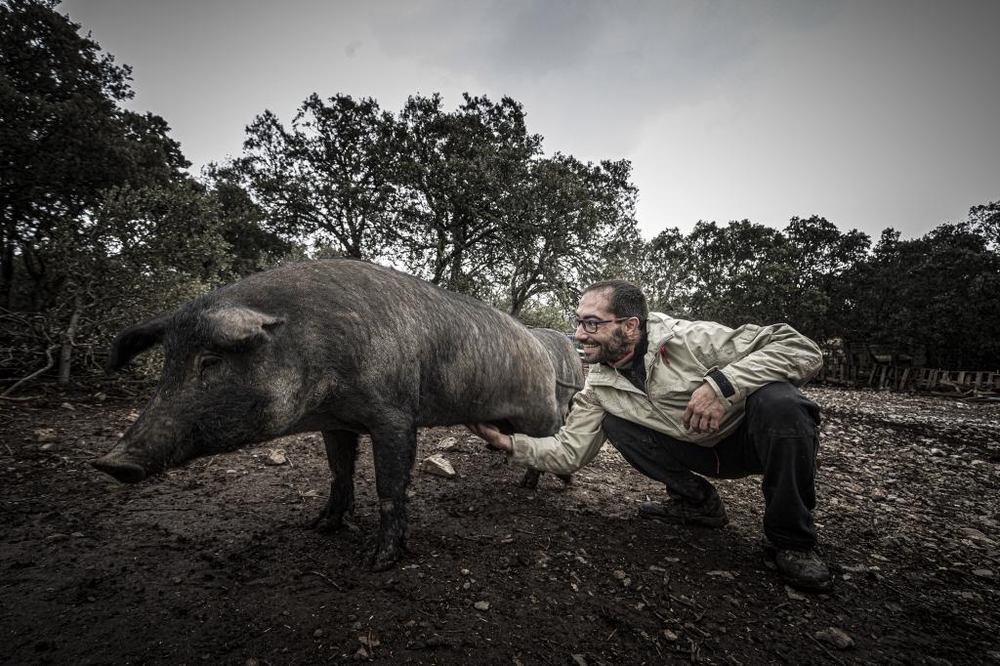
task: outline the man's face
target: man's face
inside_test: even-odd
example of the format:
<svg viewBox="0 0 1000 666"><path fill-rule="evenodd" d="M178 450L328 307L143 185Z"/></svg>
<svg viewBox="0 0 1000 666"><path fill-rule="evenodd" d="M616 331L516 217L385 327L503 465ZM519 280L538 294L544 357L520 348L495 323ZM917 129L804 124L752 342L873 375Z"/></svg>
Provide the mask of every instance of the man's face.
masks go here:
<svg viewBox="0 0 1000 666"><path fill-rule="evenodd" d="M583 361L589 363L605 363L617 361L633 349L636 341L628 333L626 329L629 323L636 320L626 320L618 323L612 322L600 324L594 333L587 333L581 325L577 327L574 336L581 345L583 352ZM576 314L579 319L600 320L611 320L617 318L609 309L608 293L605 289L585 293L580 301Z"/></svg>

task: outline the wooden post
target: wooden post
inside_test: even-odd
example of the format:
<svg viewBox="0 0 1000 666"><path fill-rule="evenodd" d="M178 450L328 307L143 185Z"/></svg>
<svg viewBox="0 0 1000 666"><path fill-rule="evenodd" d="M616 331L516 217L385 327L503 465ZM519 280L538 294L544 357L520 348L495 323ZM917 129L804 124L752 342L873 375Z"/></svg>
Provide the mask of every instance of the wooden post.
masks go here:
<svg viewBox="0 0 1000 666"><path fill-rule="evenodd" d="M898 385L898 390L903 391L906 385L907 380L910 373L910 368L906 367L908 368L904 368L899 380Z"/></svg>

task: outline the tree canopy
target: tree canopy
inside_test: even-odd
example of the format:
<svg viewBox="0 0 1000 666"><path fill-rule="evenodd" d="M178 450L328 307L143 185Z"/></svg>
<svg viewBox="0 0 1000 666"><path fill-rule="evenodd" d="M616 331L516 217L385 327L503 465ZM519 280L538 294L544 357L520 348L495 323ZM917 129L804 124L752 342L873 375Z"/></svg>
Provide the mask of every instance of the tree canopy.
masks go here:
<svg viewBox="0 0 1000 666"><path fill-rule="evenodd" d="M74 23L55 10L56 3L43 0L5 0L0 3L0 315L3 324L0 345L15 361L10 365L18 371L46 359L49 366L56 365L52 352L58 350L59 375L66 382L73 362L82 363L111 327L154 308L175 304L177 293L191 294L233 276L233 267L251 268L228 239L253 234L258 218L246 215L246 207L230 218L211 187L193 180L184 170L189 166L163 117L123 108L121 104L132 97L130 67L118 64ZM142 294L138 301L128 295Z"/></svg>
<svg viewBox="0 0 1000 666"><path fill-rule="evenodd" d="M477 296L533 324L561 327L584 285L602 278L625 278L645 288L652 310L728 324L788 322L821 343L833 339L890 347L957 370L1000 367L1000 201L976 205L964 221L944 223L921 238L907 239L887 228L876 242L858 230L844 232L823 216L793 217L781 231L749 220L698 222L688 234L667 227L646 241L637 230L632 166L626 159L585 162L565 153L545 154L542 137L529 131L524 108L515 99L467 95L451 110L439 94L411 96L397 112L383 110L375 99L311 93L287 123L266 108L247 126L243 154L231 161L212 165L196 179L164 118L122 107L132 97L130 73L48 0L0 0L0 353L8 360L0 371L0 394L47 370L61 378L99 366L102 347L117 328L221 284L284 261L338 254L390 264L453 290Z"/></svg>

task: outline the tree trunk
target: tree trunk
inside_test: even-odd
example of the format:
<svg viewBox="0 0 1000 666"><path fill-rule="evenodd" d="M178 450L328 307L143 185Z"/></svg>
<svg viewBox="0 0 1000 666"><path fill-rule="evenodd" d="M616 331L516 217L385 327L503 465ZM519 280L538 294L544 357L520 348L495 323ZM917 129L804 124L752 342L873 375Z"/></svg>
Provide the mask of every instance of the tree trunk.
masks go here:
<svg viewBox="0 0 1000 666"><path fill-rule="evenodd" d="M14 260L15 256L14 249L15 240L12 225L9 229L5 220L2 228L3 236L0 240L0 307L11 309L13 305L12 300L14 276Z"/></svg>
<svg viewBox="0 0 1000 666"><path fill-rule="evenodd" d="M59 360L58 383L61 387L69 384L74 341L80 318L82 309L82 299L78 291L74 294L73 309L70 319L69 325L62 335L60 355Z"/></svg>

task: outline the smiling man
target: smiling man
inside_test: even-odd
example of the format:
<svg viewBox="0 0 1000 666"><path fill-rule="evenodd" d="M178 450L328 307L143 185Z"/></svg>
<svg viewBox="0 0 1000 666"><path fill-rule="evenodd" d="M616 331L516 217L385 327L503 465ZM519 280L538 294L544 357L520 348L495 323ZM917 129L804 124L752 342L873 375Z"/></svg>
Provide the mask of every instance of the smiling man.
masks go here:
<svg viewBox="0 0 1000 666"><path fill-rule="evenodd" d="M786 583L804 591L823 592L831 589L832 574L817 553L812 513L815 503L815 478L819 409L796 388L814 375L822 366L822 355L816 344L784 323L770 326L745 325L735 330L712 322L683 321L648 311L644 294L632 283L614 280L596 283L585 289L573 320L586 363L592 363L584 390L578 393L564 427L553 437L534 438L522 434L506 435L486 423L469 427L494 447L506 451L513 462L557 474L570 474L592 461L606 440L610 442L634 468L667 486L665 499L641 503L639 515L670 523L717 528L728 522L723 501L707 478L738 478L756 474L763 476L765 552Z"/></svg>

